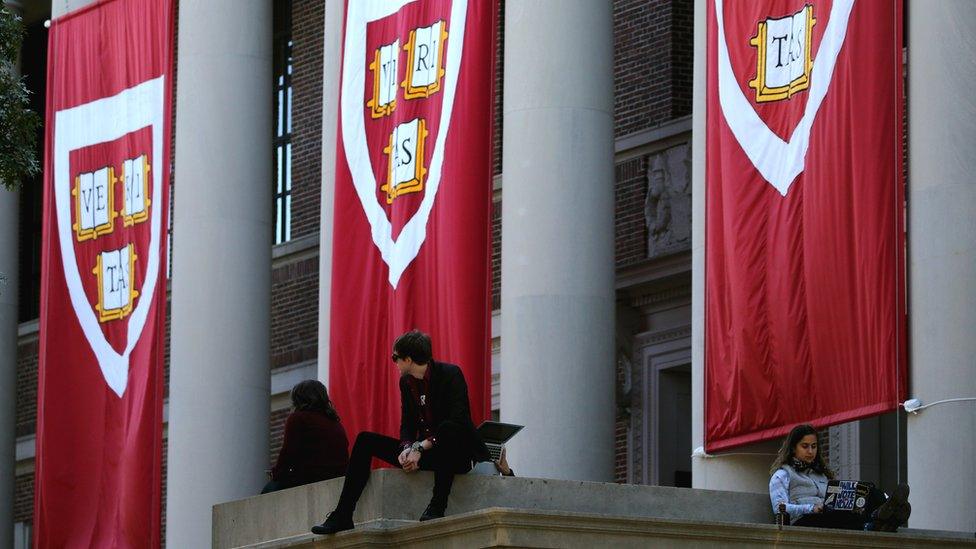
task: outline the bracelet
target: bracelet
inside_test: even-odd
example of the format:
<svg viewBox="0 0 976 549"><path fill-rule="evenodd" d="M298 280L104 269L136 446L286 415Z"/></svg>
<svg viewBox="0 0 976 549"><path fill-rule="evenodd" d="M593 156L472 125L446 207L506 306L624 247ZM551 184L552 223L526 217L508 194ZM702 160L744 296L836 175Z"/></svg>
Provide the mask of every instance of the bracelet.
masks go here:
<svg viewBox="0 0 976 549"><path fill-rule="evenodd" d="M414 451L423 452L422 441L415 441L411 446L411 450Z"/></svg>

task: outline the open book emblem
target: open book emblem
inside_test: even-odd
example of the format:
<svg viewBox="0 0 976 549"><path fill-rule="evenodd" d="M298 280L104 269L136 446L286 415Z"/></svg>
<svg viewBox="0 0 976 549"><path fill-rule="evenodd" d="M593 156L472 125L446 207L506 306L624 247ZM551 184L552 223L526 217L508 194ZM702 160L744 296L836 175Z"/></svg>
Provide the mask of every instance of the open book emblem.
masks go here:
<svg viewBox="0 0 976 549"><path fill-rule="evenodd" d="M785 141L769 128L743 94L731 63L724 22L723 0L714 0L717 28L719 102L727 124L749 159L765 180L785 197L796 177L803 171L813 123L830 86L837 58L843 45L854 0L834 0L816 57L812 58L811 30L816 22L811 5L789 16L761 21L751 43L757 47L757 71L748 84L755 90L757 103L785 99L800 91L807 90L808 96L802 118Z"/></svg>
<svg viewBox="0 0 976 549"><path fill-rule="evenodd" d="M467 6L467 0L453 0L449 10L410 0L348 2L340 103L342 144L355 189L371 228L371 238L389 269L388 281L395 289L403 273L417 255L426 237L427 225L441 181L445 144L451 122L462 52ZM398 18L406 20L406 25L398 24Z"/></svg>
<svg viewBox="0 0 976 549"><path fill-rule="evenodd" d="M121 398L127 385L130 354L140 338L151 307L160 269L161 213L157 197L162 198L162 161L165 83L163 77L158 77L111 96L57 112L54 124L53 167L54 193L58 238L67 289L72 307L108 386Z"/></svg>

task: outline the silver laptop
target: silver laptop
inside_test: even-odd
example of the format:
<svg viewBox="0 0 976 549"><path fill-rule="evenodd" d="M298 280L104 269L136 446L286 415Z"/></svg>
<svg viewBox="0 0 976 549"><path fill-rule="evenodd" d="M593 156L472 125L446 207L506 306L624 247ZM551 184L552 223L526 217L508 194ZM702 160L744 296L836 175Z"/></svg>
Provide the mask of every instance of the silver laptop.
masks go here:
<svg viewBox="0 0 976 549"><path fill-rule="evenodd" d="M488 449L491 456L492 461L497 461L500 457L501 451L505 443L521 430L524 426L492 421L485 421L477 428L478 432Z"/></svg>

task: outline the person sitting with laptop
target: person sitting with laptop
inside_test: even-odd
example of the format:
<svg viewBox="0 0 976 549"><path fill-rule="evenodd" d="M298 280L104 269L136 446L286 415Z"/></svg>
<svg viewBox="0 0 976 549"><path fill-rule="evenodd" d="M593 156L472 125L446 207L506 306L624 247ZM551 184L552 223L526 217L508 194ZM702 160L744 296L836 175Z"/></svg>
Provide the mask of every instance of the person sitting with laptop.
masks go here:
<svg viewBox="0 0 976 549"><path fill-rule="evenodd" d="M907 500L909 489L907 484L900 484L890 497L868 483L842 480L853 489L860 488L864 490L854 495L855 502L848 506L851 510L837 510L845 507L834 504L842 487L834 480L834 474L827 466L820 451L820 436L812 426L804 424L794 427L784 441L772 466L769 487L770 498L774 514L788 513L791 525L860 530L873 530L893 532L900 526L905 524L911 512L911 507ZM833 497L828 499L828 484L830 483Z"/></svg>
<svg viewBox="0 0 976 549"><path fill-rule="evenodd" d="M477 429L478 434L488 450L490 458L476 462L472 466L471 474L488 475L515 476L508 464L504 445L519 432L523 429L523 425L518 425L488 420L483 422Z"/></svg>
<svg viewBox="0 0 976 549"><path fill-rule="evenodd" d="M370 476L370 466L373 456L401 468L408 473L425 470L434 472L433 496L419 520L423 521L444 516L455 474L469 472L472 462L490 460L489 452L475 429L471 418L467 387L461 370L458 366L433 360L431 340L427 334L414 330L398 337L394 343L392 359L400 373L401 423L399 439L372 432L361 432L354 443L342 491L335 509L322 524L311 528L314 534L330 534L354 528L353 512Z"/></svg>
<svg viewBox="0 0 976 549"><path fill-rule="evenodd" d="M494 459L490 461L477 462L473 464L470 474L489 476L504 476L515 477L514 471L509 465L507 461L505 448L502 446L498 459Z"/></svg>

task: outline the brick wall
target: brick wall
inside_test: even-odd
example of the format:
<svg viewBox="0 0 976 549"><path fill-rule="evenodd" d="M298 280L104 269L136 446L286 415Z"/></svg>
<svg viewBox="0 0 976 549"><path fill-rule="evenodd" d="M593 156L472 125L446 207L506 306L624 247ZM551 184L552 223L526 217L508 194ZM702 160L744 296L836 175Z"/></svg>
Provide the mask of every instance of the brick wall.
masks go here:
<svg viewBox="0 0 976 549"><path fill-rule="evenodd" d="M324 0L293 0L292 13L293 66L292 89L292 223L291 234L293 238L319 232L321 193L321 167L323 44L324 36ZM335 109L336 104L325 107Z"/></svg>
<svg viewBox="0 0 976 549"><path fill-rule="evenodd" d="M493 174L498 176L502 171L503 100L504 48L504 24L505 0L499 0L498 5L496 36L495 72L494 87L494 101L493 154Z"/></svg>
<svg viewBox="0 0 976 549"><path fill-rule="evenodd" d="M161 489L160 493L161 501L160 505L161 513L161 546L166 548L166 507L167 485L168 463L168 438L164 435L161 448Z"/></svg>
<svg viewBox="0 0 976 549"><path fill-rule="evenodd" d="M646 179L647 157L642 156L619 163L615 166L615 260L617 268L629 266L647 259L647 230L644 213L644 203L647 193Z"/></svg>
<svg viewBox="0 0 976 549"><path fill-rule="evenodd" d="M502 173L503 102L504 44L504 24L505 0L499 0L497 16L494 94L493 159L493 175L497 176ZM498 310L500 306L501 276L501 200L495 200L492 205L492 250L491 267L492 271L491 282L491 304L492 310Z"/></svg>
<svg viewBox="0 0 976 549"><path fill-rule="evenodd" d="M271 334L271 369L315 359L317 355L318 307L318 281L319 265L317 256L290 262L274 269L272 273Z"/></svg>
<svg viewBox="0 0 976 549"><path fill-rule="evenodd" d="M283 441L284 424L290 412L290 408L271 412L269 421L270 431L269 458L269 464L274 464L280 451Z"/></svg>
<svg viewBox="0 0 976 549"><path fill-rule="evenodd" d="M618 390L617 395L618 400L616 409L614 440L615 455L614 466L614 483L626 483L628 476L628 435L630 419L628 408L630 403L619 400L625 394ZM617 387L622 387L625 382L625 375L624 368L629 364L618 360L615 373Z"/></svg>
<svg viewBox="0 0 976 549"><path fill-rule="evenodd" d="M38 340L22 344L18 348L16 406L16 423L15 436L19 437L34 434L35 426L37 406L37 383L38 351L39 347Z"/></svg>
<svg viewBox="0 0 976 549"><path fill-rule="evenodd" d="M694 9L693 0L672 0L671 36L671 78L672 118L692 115L693 70L694 42L693 38L694 28Z"/></svg>
<svg viewBox="0 0 976 549"><path fill-rule="evenodd" d="M501 306L500 296L501 284L501 261L502 239L502 203L499 199L498 201L493 202L491 219L492 225L492 247L491 267L492 271L491 284L491 304L492 310L498 310Z"/></svg>
<svg viewBox="0 0 976 549"><path fill-rule="evenodd" d="M164 370L163 375L163 396L165 402L169 397L170 362L171 350L171 320L172 316L171 307L171 302L168 292L167 295L164 334L164 362L163 366Z"/></svg>
<svg viewBox="0 0 976 549"><path fill-rule="evenodd" d="M615 134L617 138L650 129L691 114L693 72L693 0L614 0L614 42ZM644 210L647 188L648 156L642 156L618 162L615 168L615 264L617 269L634 266L648 260L647 230ZM618 407L615 428L615 482L626 482L628 470L628 453L639 454L646 446L635 436L634 448L628 448L628 434L630 427L630 414L642 415L645 394L636 393L631 400L629 414ZM623 372L618 364L616 383L619 395L624 382Z"/></svg>
<svg viewBox="0 0 976 549"><path fill-rule="evenodd" d="M690 114L691 110L693 7L692 0L616 0L614 4L615 122L615 133L618 137L650 128L674 118Z"/></svg>
<svg viewBox="0 0 976 549"><path fill-rule="evenodd" d="M15 480L15 494L13 514L14 514L14 522L32 522L33 517L34 481L34 472L18 475Z"/></svg>

